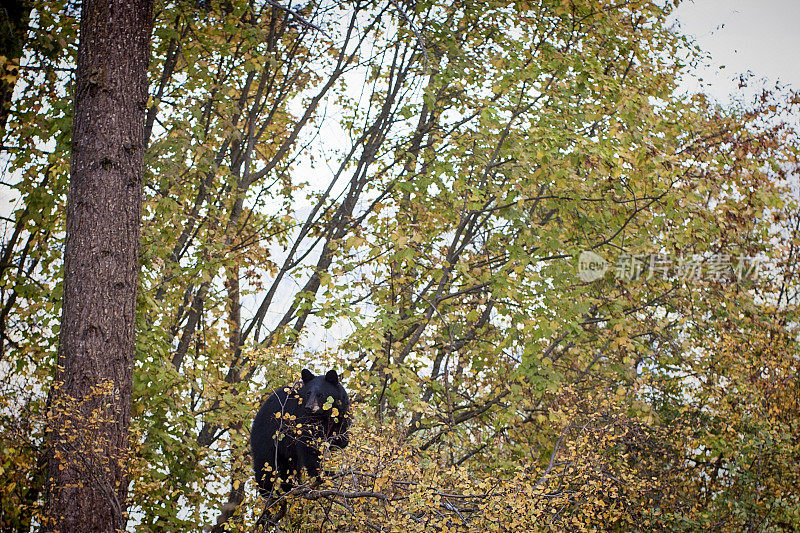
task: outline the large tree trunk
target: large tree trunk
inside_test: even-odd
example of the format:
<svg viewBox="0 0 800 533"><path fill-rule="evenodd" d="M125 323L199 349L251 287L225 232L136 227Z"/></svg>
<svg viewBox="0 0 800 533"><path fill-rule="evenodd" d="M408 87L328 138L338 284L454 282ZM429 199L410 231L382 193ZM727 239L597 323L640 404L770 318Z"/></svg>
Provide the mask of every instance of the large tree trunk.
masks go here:
<svg viewBox="0 0 800 533"><path fill-rule="evenodd" d="M147 70L152 19L152 0L83 0L76 81L70 183L67 200L64 293L57 375L50 397L51 411L48 457L47 529L59 531L112 531L124 528L127 485L126 463L134 355L135 311L143 177L144 123L147 98Z"/></svg>

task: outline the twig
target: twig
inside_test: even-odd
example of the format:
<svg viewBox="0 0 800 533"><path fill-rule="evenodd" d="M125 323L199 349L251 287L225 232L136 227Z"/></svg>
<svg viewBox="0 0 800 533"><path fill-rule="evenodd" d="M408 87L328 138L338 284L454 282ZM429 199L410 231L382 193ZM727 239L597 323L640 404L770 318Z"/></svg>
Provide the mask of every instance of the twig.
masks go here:
<svg viewBox="0 0 800 533"><path fill-rule="evenodd" d="M394 0L389 0L389 3L393 5L407 22L415 35L422 52L424 61L424 65L427 71L429 63L426 45L421 33L412 20L398 3Z"/></svg>
<svg viewBox="0 0 800 533"><path fill-rule="evenodd" d="M301 23L306 26L316 30L320 32L327 37L331 37L327 33L318 26L312 23L306 19L296 11L288 7L282 5L278 3L273 0L265 0L266 3L272 6L282 10L290 14L294 17Z"/></svg>

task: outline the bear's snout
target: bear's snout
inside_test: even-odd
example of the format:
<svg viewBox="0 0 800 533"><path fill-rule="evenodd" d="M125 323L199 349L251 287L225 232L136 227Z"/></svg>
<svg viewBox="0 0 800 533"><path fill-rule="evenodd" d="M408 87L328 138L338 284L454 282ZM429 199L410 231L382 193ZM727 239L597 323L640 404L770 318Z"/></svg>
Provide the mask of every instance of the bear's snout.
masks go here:
<svg viewBox="0 0 800 533"><path fill-rule="evenodd" d="M310 412L315 413L319 412L320 408L319 404L316 398L314 398L305 406L306 410Z"/></svg>

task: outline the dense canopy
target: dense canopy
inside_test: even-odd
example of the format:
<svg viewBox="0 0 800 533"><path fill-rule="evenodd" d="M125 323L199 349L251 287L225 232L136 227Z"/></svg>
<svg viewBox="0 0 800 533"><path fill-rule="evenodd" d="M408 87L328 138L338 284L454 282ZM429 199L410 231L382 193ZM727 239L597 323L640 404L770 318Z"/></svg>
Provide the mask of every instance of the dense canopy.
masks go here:
<svg viewBox="0 0 800 533"><path fill-rule="evenodd" d="M338 369L354 403L349 448L326 456L324 484L293 491L280 531L521 531L558 529L777 531L800 529L800 394L798 338L798 136L794 128L800 96L784 88L727 107L679 89L679 81L702 54L668 22L672 4L640 0L328 1L293 4L260 0L157 1L151 54L131 446L122 459L130 475L127 528L132 531L250 531L264 508L252 478L247 435L256 409L274 389L298 380L301 368ZM3 194L16 200L4 223L0 267L0 530L37 530L43 503L45 432L61 316L64 234L78 12L73 1L31 0L23 55L3 59L14 94L3 139ZM92 447L92 432L88 429L65 437L73 447Z"/></svg>

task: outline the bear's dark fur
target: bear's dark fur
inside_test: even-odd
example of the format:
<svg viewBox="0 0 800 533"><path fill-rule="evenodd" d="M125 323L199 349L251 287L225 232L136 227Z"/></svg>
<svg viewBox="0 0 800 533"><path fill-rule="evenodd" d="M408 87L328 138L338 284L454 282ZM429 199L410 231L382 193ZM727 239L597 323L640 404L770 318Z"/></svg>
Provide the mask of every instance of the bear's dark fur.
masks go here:
<svg viewBox="0 0 800 533"><path fill-rule="evenodd" d="M300 479L304 467L312 478L320 475L321 452L320 445L324 440L341 449L348 445L349 412L350 402L346 391L339 381L337 371L331 370L324 376L315 376L306 368L301 372L302 382L276 390L263 404L255 417L251 431L251 448L256 480L262 496L267 497L271 494L275 475L280 479L283 491L292 488L292 481Z"/></svg>

